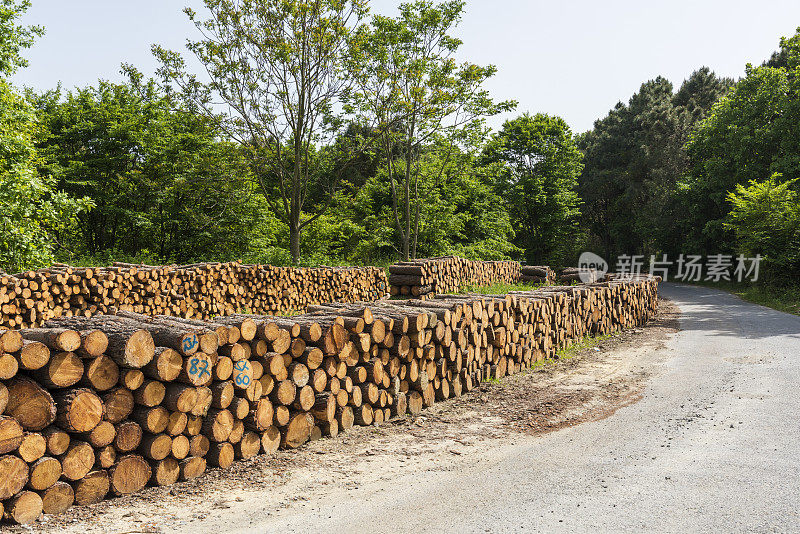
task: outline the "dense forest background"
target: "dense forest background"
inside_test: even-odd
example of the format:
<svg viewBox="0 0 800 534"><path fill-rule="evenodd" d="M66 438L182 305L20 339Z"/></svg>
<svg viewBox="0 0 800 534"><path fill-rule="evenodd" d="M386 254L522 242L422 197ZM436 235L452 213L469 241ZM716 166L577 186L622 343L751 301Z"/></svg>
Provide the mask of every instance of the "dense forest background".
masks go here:
<svg viewBox="0 0 800 534"><path fill-rule="evenodd" d="M618 255L762 254L766 279L774 284L792 282L800 269L800 33L780 41L779 49L760 66L747 65L741 80L723 79L701 66L677 86L663 77L648 81L584 133L574 133L563 119L543 113L522 113L494 133L485 126L485 118L515 109L515 102L495 102L482 86L496 69L453 60L461 42L452 36L465 6L460 0L403 4L397 17L370 16L364 0L207 1L208 19L186 10L199 29L187 48L205 67L204 74L188 72L181 54L153 46L162 67L151 80L129 64L122 67L129 81L39 93L11 86L7 77L26 64L22 54L44 30L17 23L29 2L2 0L0 10L0 267L10 272L60 261L76 264L103 264L114 260L159 263L233 260L278 264L385 264L399 259L453 253L475 259L514 259L556 265L574 264L581 251L594 250L612 263Z"/></svg>

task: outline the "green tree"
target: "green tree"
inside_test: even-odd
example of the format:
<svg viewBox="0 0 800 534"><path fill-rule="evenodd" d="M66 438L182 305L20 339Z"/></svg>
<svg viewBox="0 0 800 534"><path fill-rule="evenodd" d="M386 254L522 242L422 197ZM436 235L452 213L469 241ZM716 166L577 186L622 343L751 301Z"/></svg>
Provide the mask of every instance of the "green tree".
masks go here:
<svg viewBox="0 0 800 534"><path fill-rule="evenodd" d="M585 155L585 167L580 179L579 193L584 202L583 219L609 260L619 254L656 254L660 252L673 254L683 250L689 217L686 211L686 201L682 192L682 179L690 167L685 145L692 131L729 87L732 80L718 77L704 67L694 72L673 95L673 84L661 77L645 82L626 104L620 103L603 119L596 121L594 129L580 137L580 146Z"/></svg>
<svg viewBox="0 0 800 534"><path fill-rule="evenodd" d="M730 193L727 198L731 205L731 210L725 224L735 233L737 250L748 257L753 257L757 254L763 256L767 278L773 281L783 281L796 280L796 274L800 268L800 199L796 190L791 189L799 179L783 181L780 174L776 174L764 181L750 181L748 186L737 184L734 192Z"/></svg>
<svg viewBox="0 0 800 534"><path fill-rule="evenodd" d="M470 136L483 136L483 118L514 108L515 102L494 103L483 84L497 72L494 66L483 67L467 62L459 65L454 57L463 42L451 35L460 21L464 8L463 0L450 0L437 4L427 0L400 4L398 17L374 16L370 27L359 32L360 48L351 58L356 84L346 95L347 110L356 114L361 120L379 126L378 146L385 163L385 176L390 186L393 218L400 245L401 259L416 257L421 233L422 212L430 201L422 192L431 189L423 183L425 173L421 172L421 159L428 147L442 139L449 154L459 141L465 147ZM450 158L444 157L438 161L446 165ZM443 173L441 167L433 176Z"/></svg>
<svg viewBox="0 0 800 534"><path fill-rule="evenodd" d="M36 173L36 154L34 140L38 127L34 110L26 100L4 81L0 80L0 208L0 265L7 270L14 271L24 268L44 266L52 261L53 251L57 245L59 235L75 222L75 217L91 205L85 200L76 201L63 192L56 191L53 177Z"/></svg>
<svg viewBox="0 0 800 534"><path fill-rule="evenodd" d="M167 85L175 85L196 110L217 121L228 137L244 146L254 174L268 203L289 227L290 250L295 264L300 258L302 230L325 212L329 202L318 204L318 211L312 215L305 213L309 193L326 173L314 155L315 147L325 142L340 123L335 116L338 99L349 80L343 71L359 21L366 13L366 0L204 0L211 17L202 21L189 7L184 10L203 36L200 40L188 42L187 46L205 68L206 82L187 72L184 59L176 53L154 45L153 52L162 64L160 74ZM223 116L217 114L221 104L229 114Z"/></svg>
<svg viewBox="0 0 800 534"><path fill-rule="evenodd" d="M34 109L5 79L0 78L0 236L0 266L12 271L24 268L41 266L50 262L60 234L74 222L76 215L89 207L87 200L77 201L56 190L53 177L37 174L35 164L37 155L33 141L39 129ZM0 76L7 77L28 63L21 55L23 50L31 46L35 37L44 33L41 28L34 26L25 27L18 24L18 19L30 5L30 1L1 0L0 5Z"/></svg>
<svg viewBox="0 0 800 534"><path fill-rule="evenodd" d="M23 50L30 48L34 42L35 38L44 34L44 29L39 26L23 26L18 24L18 20L27 10L31 4L30 0L0 0L0 76L11 76L18 68L28 66L28 62L22 55Z"/></svg>
<svg viewBox="0 0 800 534"><path fill-rule="evenodd" d="M686 200L690 208L688 219L691 223L689 238L702 251L733 249L734 237L725 221L730 209L727 194L738 186L777 173L789 176L800 176L800 111L800 31L789 39L783 39L780 54L782 67L746 67L746 76L737 83L726 96L717 103L708 117L691 137L688 147L691 164L691 172L684 185Z"/></svg>
<svg viewBox="0 0 800 534"><path fill-rule="evenodd" d="M512 218L512 223L517 230L516 244L525 250L526 259L530 262L549 261L557 260L560 252L574 239L581 202L576 190L578 177L582 169L582 157L570 128L562 118L544 114L526 114L506 122L501 130L487 145L484 152L484 159L498 164L497 186Z"/></svg>
<svg viewBox="0 0 800 534"><path fill-rule="evenodd" d="M426 256L457 254L476 259L506 259L521 252L512 242L514 234L510 218L502 200L494 190L494 169L482 166L473 154L458 147L448 146L447 140L441 139L425 149L419 158L420 197L425 199L420 208L419 225L418 254ZM396 258L399 251L391 188L384 165L335 210L349 226L349 239L340 249L349 253L350 261Z"/></svg>
<svg viewBox="0 0 800 534"><path fill-rule="evenodd" d="M222 133L213 121L182 108L161 92L152 81L143 81L138 73L131 71L131 83L118 84L101 81L95 86L64 93L58 90L31 97L36 103L45 131L38 138L41 172L58 177L58 186L72 195L92 197L96 208L81 215L79 229L72 237L76 256L87 255L100 259L113 255L154 257L161 261L189 261L214 257L219 260L250 253L255 230L264 214L256 213L259 208L248 173L248 164L239 146L219 139Z"/></svg>

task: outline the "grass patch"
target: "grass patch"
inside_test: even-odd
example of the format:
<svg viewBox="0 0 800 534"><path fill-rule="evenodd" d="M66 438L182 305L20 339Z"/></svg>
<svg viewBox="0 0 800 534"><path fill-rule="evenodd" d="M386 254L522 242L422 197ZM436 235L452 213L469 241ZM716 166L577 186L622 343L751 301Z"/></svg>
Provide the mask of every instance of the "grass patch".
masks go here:
<svg viewBox="0 0 800 534"><path fill-rule="evenodd" d="M545 285L544 283L538 284L531 284L519 283L515 284L503 283L498 283L486 286L477 286L473 285L467 286L460 291L461 294L469 293L473 293L497 295L505 295L512 291L529 291L537 289Z"/></svg>
<svg viewBox="0 0 800 534"><path fill-rule="evenodd" d="M692 284L710 288L722 290L738 296L746 301L791 314L800 315L800 286L787 286L783 287L758 284L747 284L728 282L710 283L709 282Z"/></svg>
<svg viewBox="0 0 800 534"><path fill-rule="evenodd" d="M616 334L606 334L593 337L585 337L580 340L574 342L567 347L564 348L557 351L556 355L558 359L568 359L574 357L579 352L586 349L595 347L604 341L611 338Z"/></svg>

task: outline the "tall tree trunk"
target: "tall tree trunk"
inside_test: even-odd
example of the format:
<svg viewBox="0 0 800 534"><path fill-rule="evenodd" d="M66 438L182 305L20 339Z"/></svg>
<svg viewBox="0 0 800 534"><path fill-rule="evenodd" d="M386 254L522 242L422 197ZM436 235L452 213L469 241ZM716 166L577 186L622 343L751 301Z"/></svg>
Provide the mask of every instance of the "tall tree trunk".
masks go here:
<svg viewBox="0 0 800 534"><path fill-rule="evenodd" d="M290 251L292 256L292 260L293 264L298 265L300 258L300 229L294 226L290 226Z"/></svg>
<svg viewBox="0 0 800 534"><path fill-rule="evenodd" d="M411 121L406 141L405 152L405 170L404 174L405 200L404 210L405 220L405 234L403 237L403 260L408 261L410 257L411 220L411 196L410 183L413 158L413 144L416 120L415 115Z"/></svg>

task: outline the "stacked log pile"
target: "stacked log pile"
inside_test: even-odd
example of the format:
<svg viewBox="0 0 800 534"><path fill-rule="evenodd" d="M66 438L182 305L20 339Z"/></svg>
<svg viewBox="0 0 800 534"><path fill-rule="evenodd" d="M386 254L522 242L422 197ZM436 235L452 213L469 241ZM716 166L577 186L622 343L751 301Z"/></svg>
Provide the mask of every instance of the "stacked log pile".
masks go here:
<svg viewBox="0 0 800 534"><path fill-rule="evenodd" d="M521 282L537 284L554 284L556 281L556 272L548 266L522 266L520 270L521 275L520 280Z"/></svg>
<svg viewBox="0 0 800 534"><path fill-rule="evenodd" d="M293 268L262 265L244 265L234 263L209 263L181 266L150 266L119 263L103 268L74 268L61 264L45 269L10 275L0 272L0 326L11 328L27 328L41 325L48 319L60 317L92 316L119 309L150 315L168 315L188 318L207 319L244 310L257 314L271 314L302 311L310 304L333 301L375 300L385 297L389 290L384 270L372 267L332 268Z"/></svg>
<svg viewBox="0 0 800 534"><path fill-rule="evenodd" d="M376 425L470 391L487 378L501 378L556 355L557 350L582 337L640 325L656 314L657 280L644 278L580 286L553 287L504 295L438 295L434 298L311 305L307 313L290 318L233 314L207 321L121 311L117 315L68 317L47 321L42 329L0 330L0 500L5 519L28 524L44 513L59 513L74 504L82 505L141 490L147 485L163 485L200 476L209 467L226 468L237 460L296 446L323 436L334 436L356 425Z"/></svg>
<svg viewBox="0 0 800 534"><path fill-rule="evenodd" d="M520 279L520 264L513 261L474 261L454 256L447 256L401 262L388 267L391 296L406 295L423 299L432 295L459 291L470 286L485 286L497 283L514 283Z"/></svg>

